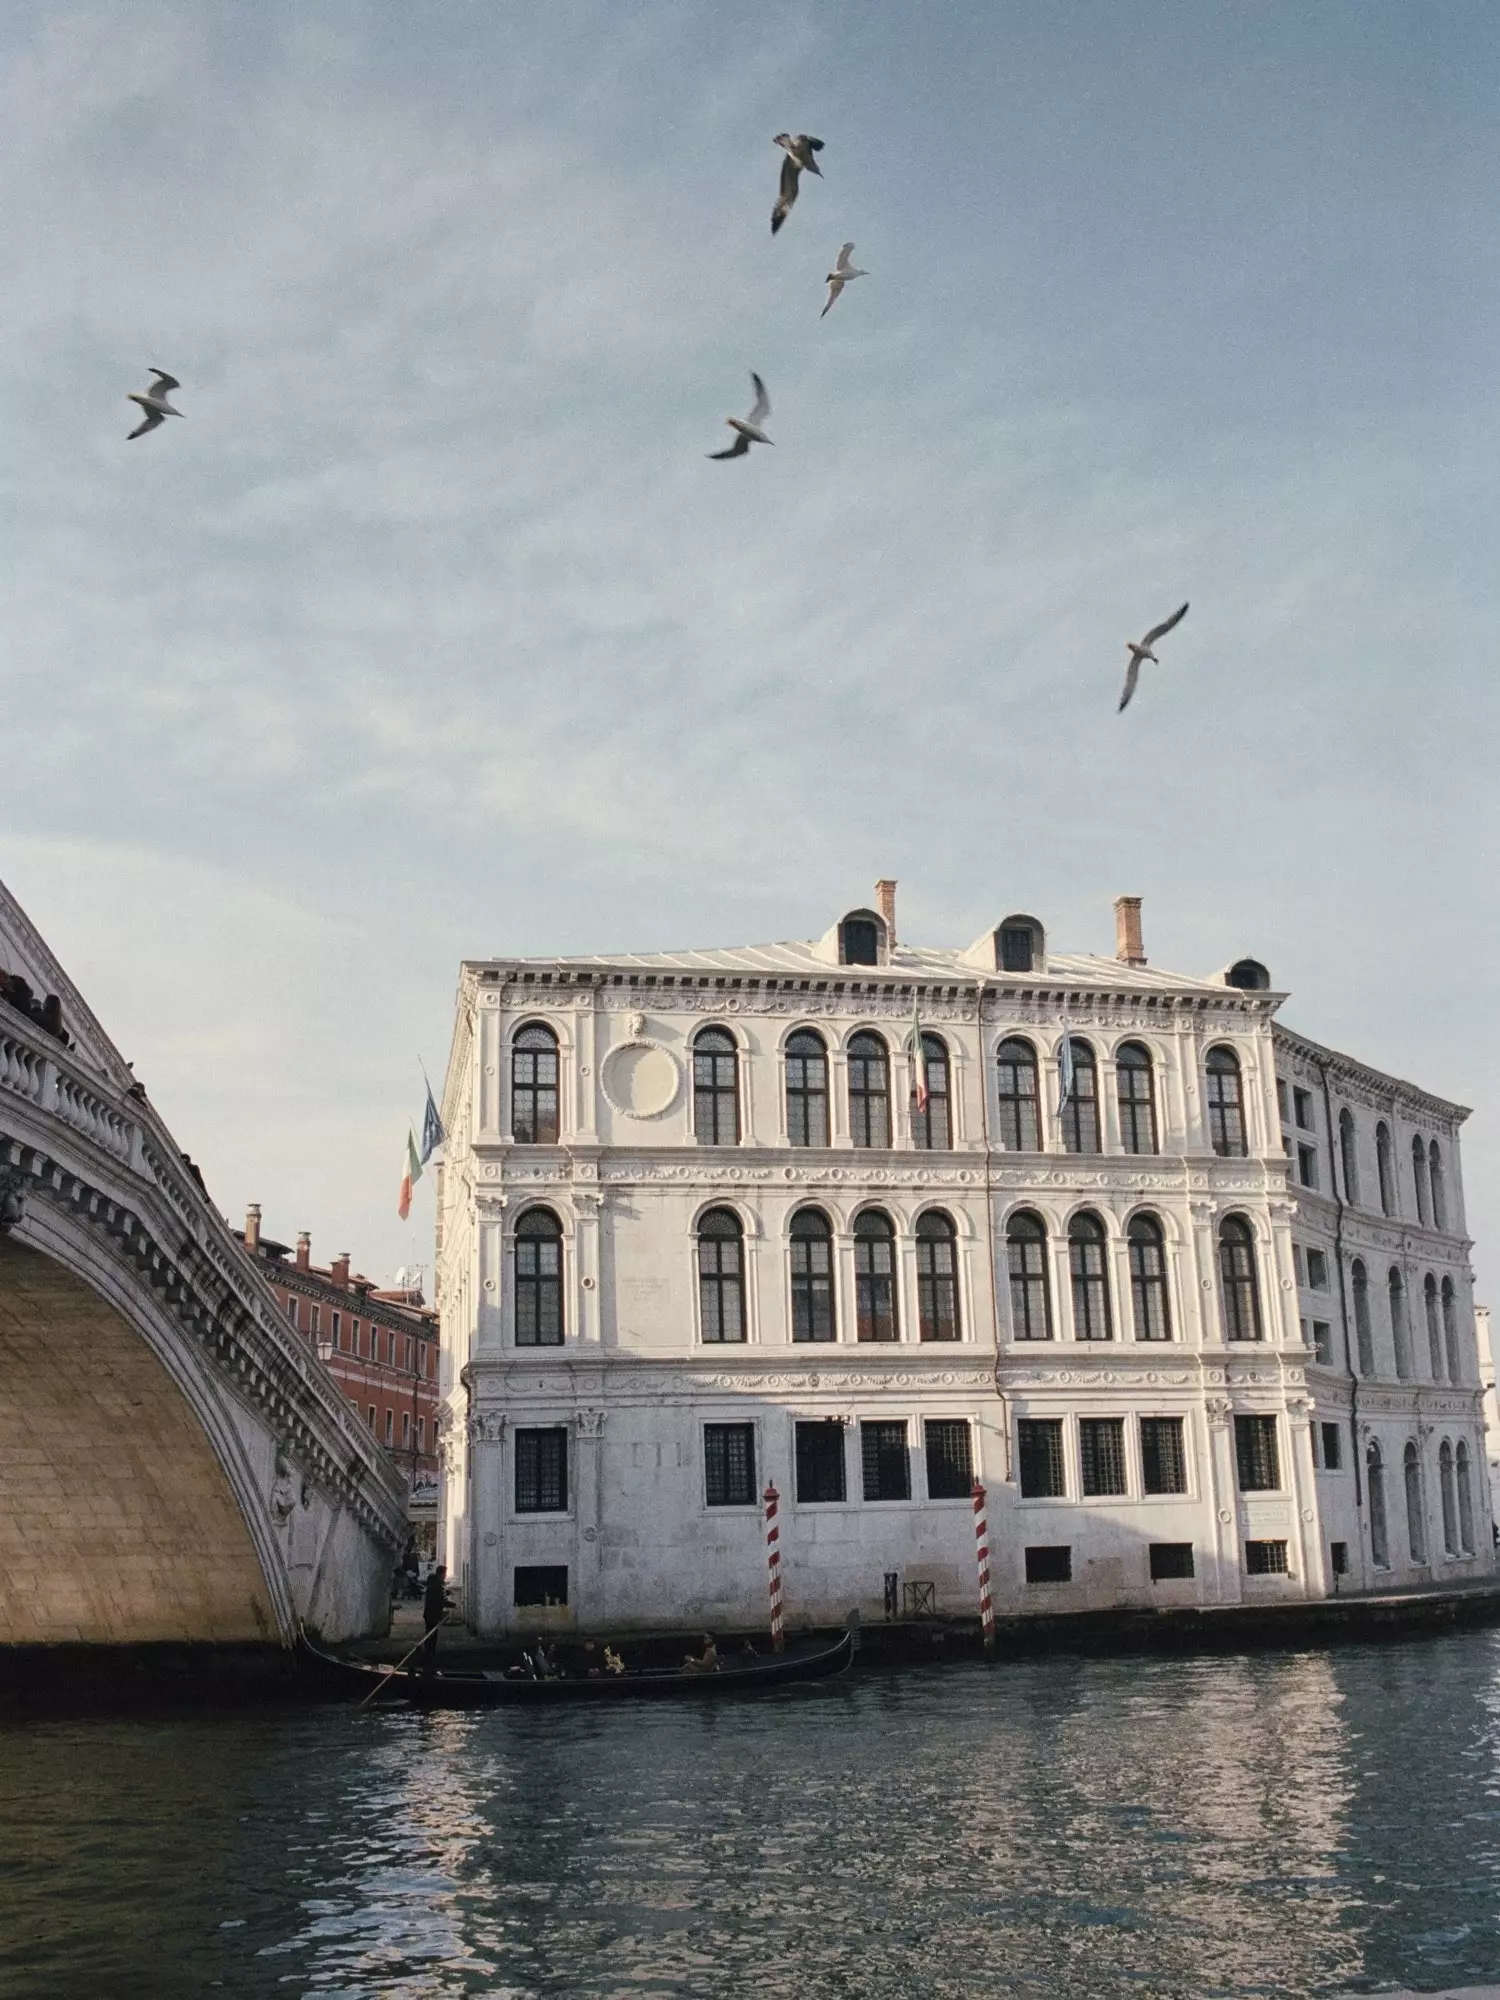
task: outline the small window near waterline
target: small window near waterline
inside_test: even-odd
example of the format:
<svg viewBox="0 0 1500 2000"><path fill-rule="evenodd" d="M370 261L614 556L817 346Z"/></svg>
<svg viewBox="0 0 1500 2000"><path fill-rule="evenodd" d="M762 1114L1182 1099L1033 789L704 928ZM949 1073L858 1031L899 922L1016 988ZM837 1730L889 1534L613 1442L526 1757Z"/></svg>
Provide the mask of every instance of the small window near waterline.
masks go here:
<svg viewBox="0 0 1500 2000"><path fill-rule="evenodd" d="M1025 1575L1027 1584L1066 1583L1071 1582L1071 1545L1030 1545L1025 1548Z"/></svg>
<svg viewBox="0 0 1500 2000"><path fill-rule="evenodd" d="M1195 1575L1193 1543L1188 1542L1175 1543L1153 1543L1149 1545L1150 1579L1154 1581L1190 1579Z"/></svg>
<svg viewBox="0 0 1500 2000"><path fill-rule="evenodd" d="M567 1605L569 1572L567 1565L516 1566L513 1573L513 1603L518 1608L541 1608Z"/></svg>
<svg viewBox="0 0 1500 2000"><path fill-rule="evenodd" d="M1286 1540L1248 1540L1245 1544L1246 1570L1250 1575L1288 1574L1288 1546Z"/></svg>

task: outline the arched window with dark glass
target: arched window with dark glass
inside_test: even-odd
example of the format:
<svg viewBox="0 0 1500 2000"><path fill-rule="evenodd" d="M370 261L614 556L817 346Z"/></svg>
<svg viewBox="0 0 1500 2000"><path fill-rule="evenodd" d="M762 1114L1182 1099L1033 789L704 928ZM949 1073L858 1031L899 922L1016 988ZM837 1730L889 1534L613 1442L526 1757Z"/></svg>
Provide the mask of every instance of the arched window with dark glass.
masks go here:
<svg viewBox="0 0 1500 2000"><path fill-rule="evenodd" d="M524 1026L514 1038L511 1062L511 1126L513 1139L520 1144L557 1144L559 1136L559 1062L557 1038L549 1028L537 1022Z"/></svg>
<svg viewBox="0 0 1500 2000"><path fill-rule="evenodd" d="M836 1339L832 1269L832 1231L827 1217L818 1209L801 1209L793 1216L790 1228L792 1339L796 1342L826 1342Z"/></svg>
<svg viewBox="0 0 1500 2000"><path fill-rule="evenodd" d="M1379 1445L1373 1438L1368 1445L1366 1469L1372 1562L1375 1568L1389 1569L1390 1563L1383 1461Z"/></svg>
<svg viewBox="0 0 1500 2000"><path fill-rule="evenodd" d="M1431 1380L1440 1383L1444 1377L1442 1332L1440 1322L1438 1289L1434 1274L1428 1273L1424 1281L1423 1295Z"/></svg>
<svg viewBox="0 0 1500 2000"><path fill-rule="evenodd" d="M1429 1144L1429 1191L1433 1226L1440 1230L1447 1230L1447 1207L1445 1182L1442 1158L1438 1144L1435 1139Z"/></svg>
<svg viewBox="0 0 1500 2000"><path fill-rule="evenodd" d="M1407 1515L1409 1553L1412 1564L1425 1564L1427 1560L1427 1541L1424 1503L1420 1465L1416 1444L1408 1442L1403 1457L1404 1490Z"/></svg>
<svg viewBox="0 0 1500 2000"><path fill-rule="evenodd" d="M1359 1191L1357 1156L1357 1136L1354 1117L1346 1106L1340 1110L1338 1122L1340 1159L1344 1199L1351 1206L1359 1204Z"/></svg>
<svg viewBox="0 0 1500 2000"><path fill-rule="evenodd" d="M853 1231L856 1305L856 1339L865 1342L894 1341L899 1338L896 1290L895 1235L889 1216L878 1210L864 1210L856 1218Z"/></svg>
<svg viewBox="0 0 1500 2000"><path fill-rule="evenodd" d="M1086 1211L1075 1216L1069 1226L1068 1237L1074 1337L1079 1340L1106 1341L1112 1338L1112 1331L1106 1258L1106 1233L1100 1218Z"/></svg>
<svg viewBox="0 0 1500 2000"><path fill-rule="evenodd" d="M1041 1150L1038 1104L1038 1074L1036 1053L1031 1043L1020 1037L1011 1037L1001 1042L997 1052L998 1132L1000 1145L1008 1151L1036 1152Z"/></svg>
<svg viewBox="0 0 1500 2000"><path fill-rule="evenodd" d="M1440 1300L1448 1378L1453 1383L1459 1383L1463 1378L1460 1360L1455 1288L1452 1279L1444 1277L1441 1287Z"/></svg>
<svg viewBox="0 0 1500 2000"><path fill-rule="evenodd" d="M1171 1337L1164 1236L1161 1223L1150 1214L1137 1214L1130 1219L1127 1234L1135 1338L1139 1341L1168 1341Z"/></svg>
<svg viewBox="0 0 1500 2000"><path fill-rule="evenodd" d="M1439 1447L1439 1475L1440 1503L1444 1550L1446 1556L1453 1560L1459 1556L1458 1519L1453 1453L1450 1441L1444 1438Z"/></svg>
<svg viewBox="0 0 1500 2000"><path fill-rule="evenodd" d="M916 1227L916 1250L919 1338L923 1341L957 1341L960 1337L957 1284L956 1231L950 1216L939 1210L928 1210L919 1217Z"/></svg>
<svg viewBox="0 0 1500 2000"><path fill-rule="evenodd" d="M1351 1280L1359 1374L1365 1378L1373 1377L1375 1370L1372 1325L1369 1298L1369 1286L1367 1268L1361 1260L1355 1259L1351 1266Z"/></svg>
<svg viewBox="0 0 1500 2000"><path fill-rule="evenodd" d="M562 1281L562 1227L556 1215L546 1208L533 1208L524 1213L517 1224L514 1251L515 1304L515 1341L518 1346L561 1346L564 1336Z"/></svg>
<svg viewBox="0 0 1500 2000"><path fill-rule="evenodd" d="M1060 1120L1064 1150L1070 1153L1092 1154L1100 1151L1097 1065L1093 1047L1085 1040L1071 1036L1068 1041L1072 1059L1070 1080L1065 1060L1061 1059Z"/></svg>
<svg viewBox="0 0 1500 2000"><path fill-rule="evenodd" d="M840 960L841 964L876 966L880 961L885 928L882 920L869 911L847 915L839 926Z"/></svg>
<svg viewBox="0 0 1500 2000"><path fill-rule="evenodd" d="M1239 1215L1226 1215L1220 1222L1218 1234L1220 1285L1226 1340L1231 1341L1260 1341L1263 1335L1255 1262L1255 1239L1249 1223Z"/></svg>
<svg viewBox="0 0 1500 2000"><path fill-rule="evenodd" d="M1418 1222L1425 1226L1429 1224L1430 1218L1427 1178L1428 1165L1426 1147L1420 1136L1415 1136L1412 1141L1412 1162L1416 1215Z"/></svg>
<svg viewBox="0 0 1500 2000"><path fill-rule="evenodd" d="M1467 1556L1475 1552L1473 1499L1472 1492L1470 1454L1468 1444L1460 1439L1456 1449L1456 1482L1460 1551Z"/></svg>
<svg viewBox="0 0 1500 2000"><path fill-rule="evenodd" d="M914 1147L926 1150L948 1150L952 1144L952 1134L949 1055L946 1043L937 1035L923 1032L921 1036L922 1062L917 1064L914 1046L909 1050L912 1072L911 1125Z"/></svg>
<svg viewBox="0 0 1500 2000"><path fill-rule="evenodd" d="M739 1218L732 1209L717 1208L707 1211L699 1220L697 1231L697 1254L702 1340L714 1343L742 1343L746 1338L743 1229Z"/></svg>
<svg viewBox="0 0 1500 2000"><path fill-rule="evenodd" d="M693 1040L694 1130L699 1143L720 1146L737 1145L740 1136L737 1045L731 1032L719 1027L707 1027L699 1031Z"/></svg>
<svg viewBox="0 0 1500 2000"><path fill-rule="evenodd" d="M1395 1198L1391 1138L1388 1126L1382 1120L1376 1127L1376 1153L1379 1196L1382 1215L1390 1216L1394 1213Z"/></svg>
<svg viewBox="0 0 1500 2000"><path fill-rule="evenodd" d="M1246 1155L1246 1142L1241 1071L1238 1059L1230 1048L1220 1045L1209 1049L1205 1061L1206 1102L1210 1144L1216 1155L1237 1157Z"/></svg>
<svg viewBox="0 0 1500 2000"><path fill-rule="evenodd" d="M847 1062L851 1140L856 1147L881 1150L889 1148L891 1140L889 1057L886 1042L878 1035L869 1031L860 1031L849 1040Z"/></svg>
<svg viewBox="0 0 1500 2000"><path fill-rule="evenodd" d="M1145 1046L1136 1042L1126 1042L1116 1052L1117 1099L1123 1151L1132 1154L1155 1154L1158 1150L1151 1055Z"/></svg>
<svg viewBox="0 0 1500 2000"><path fill-rule="evenodd" d="M827 1147L829 1143L829 1094L827 1053L823 1038L813 1029L799 1029L790 1036L786 1045L785 1064L787 1119L789 1143L797 1147Z"/></svg>
<svg viewBox="0 0 1500 2000"><path fill-rule="evenodd" d="M1396 1375L1402 1382L1412 1378L1409 1329L1407 1319L1404 1282L1399 1268L1392 1266L1388 1274L1388 1298Z"/></svg>
<svg viewBox="0 0 1500 2000"><path fill-rule="evenodd" d="M1007 1226L1007 1250L1013 1337L1017 1340L1049 1340L1053 1337L1048 1276L1046 1229L1039 1217L1026 1210L1012 1215Z"/></svg>

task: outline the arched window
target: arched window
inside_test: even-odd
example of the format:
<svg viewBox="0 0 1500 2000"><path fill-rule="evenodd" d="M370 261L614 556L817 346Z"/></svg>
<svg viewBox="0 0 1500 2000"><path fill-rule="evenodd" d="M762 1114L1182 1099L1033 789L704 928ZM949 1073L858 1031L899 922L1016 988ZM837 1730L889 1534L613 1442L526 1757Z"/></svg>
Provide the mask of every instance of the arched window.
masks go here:
<svg viewBox="0 0 1500 2000"><path fill-rule="evenodd" d="M1240 1064L1233 1051L1226 1046L1216 1046L1208 1051L1205 1061L1206 1102L1210 1143L1215 1153L1224 1156L1245 1156L1246 1149Z"/></svg>
<svg viewBox="0 0 1500 2000"><path fill-rule="evenodd" d="M559 1067L557 1038L549 1028L537 1022L521 1028L513 1043L511 1067L512 1101L512 1137L517 1143L557 1144L559 1135Z"/></svg>
<svg viewBox="0 0 1500 2000"><path fill-rule="evenodd" d="M848 1046L848 1085L851 1137L856 1148L887 1149L891 1144L889 1064L887 1046L880 1036L870 1031L861 1031L852 1037Z"/></svg>
<svg viewBox="0 0 1500 2000"><path fill-rule="evenodd" d="M839 926L839 956L841 964L874 966L880 964L886 929L884 921L869 910L848 914Z"/></svg>
<svg viewBox="0 0 1500 2000"><path fill-rule="evenodd" d="M1338 1122L1340 1161L1345 1201L1352 1206L1358 1204L1359 1197L1356 1126L1352 1113L1346 1107L1340 1110Z"/></svg>
<svg viewBox="0 0 1500 2000"><path fill-rule="evenodd" d="M1370 1312L1368 1274L1362 1260L1355 1259L1351 1267L1351 1276L1359 1372L1362 1377L1369 1378L1375 1373L1372 1327Z"/></svg>
<svg viewBox="0 0 1500 2000"><path fill-rule="evenodd" d="M1457 1504L1452 1446L1445 1438L1439 1447L1439 1471L1440 1501L1444 1551L1447 1557L1456 1558L1459 1554Z"/></svg>
<svg viewBox="0 0 1500 2000"><path fill-rule="evenodd" d="M1418 1222L1425 1226L1430 1223L1427 1176L1427 1154L1425 1145L1420 1136L1415 1136L1412 1141L1412 1159L1416 1212Z"/></svg>
<svg viewBox="0 0 1500 2000"><path fill-rule="evenodd" d="M1461 1440L1456 1447L1456 1482L1460 1549L1463 1554L1472 1555L1475 1551L1473 1503L1471 1481L1470 1455L1467 1443Z"/></svg>
<svg viewBox="0 0 1500 2000"><path fill-rule="evenodd" d="M1443 1381L1443 1348L1439 1314L1438 1290L1435 1278L1430 1272L1424 1280L1423 1293L1431 1379L1435 1382Z"/></svg>
<svg viewBox="0 0 1500 2000"><path fill-rule="evenodd" d="M911 1125L914 1147L929 1150L948 1150L952 1143L949 1057L946 1044L939 1036L923 1032L921 1036L922 1062L920 1067L912 1060Z"/></svg>
<svg viewBox="0 0 1500 2000"><path fill-rule="evenodd" d="M1389 1129L1383 1121L1376 1125L1376 1150L1380 1205L1382 1214L1389 1216L1393 1214L1395 1205L1391 1141Z"/></svg>
<svg viewBox="0 0 1500 2000"><path fill-rule="evenodd" d="M1123 1150L1131 1154L1155 1154L1158 1150L1151 1056L1141 1043L1128 1042L1121 1045L1116 1054L1117 1099Z"/></svg>
<svg viewBox="0 0 1500 2000"><path fill-rule="evenodd" d="M819 1342L835 1340L835 1323L832 1272L832 1231L827 1217L818 1209L801 1209L793 1216L790 1227L792 1338L794 1342Z"/></svg>
<svg viewBox="0 0 1500 2000"><path fill-rule="evenodd" d="M693 1040L694 1133L701 1144L721 1146L736 1145L739 1140L738 1050L733 1035L721 1027L707 1027L699 1031Z"/></svg>
<svg viewBox="0 0 1500 2000"><path fill-rule="evenodd" d="M1254 1237L1249 1224L1239 1215L1226 1215L1219 1224L1219 1256L1221 1295L1226 1339L1230 1341L1258 1341L1262 1339L1262 1326L1255 1267Z"/></svg>
<svg viewBox="0 0 1500 2000"><path fill-rule="evenodd" d="M697 1253L702 1340L715 1343L739 1343L745 1341L743 1230L738 1216L728 1208L717 1208L707 1211L699 1220L697 1231Z"/></svg>
<svg viewBox="0 0 1500 2000"><path fill-rule="evenodd" d="M953 1341L960 1338L956 1265L956 1230L951 1218L940 1210L925 1211L915 1225L919 1326L919 1338L923 1341Z"/></svg>
<svg viewBox="0 0 1500 2000"><path fill-rule="evenodd" d="M1366 1467L1372 1562L1376 1568L1385 1569L1390 1568L1387 1519L1382 1457L1378 1443L1372 1439L1368 1447Z"/></svg>
<svg viewBox="0 0 1500 2000"><path fill-rule="evenodd" d="M1404 1284L1399 1268L1392 1266L1388 1274L1388 1296L1395 1365L1397 1377L1404 1382L1412 1378L1409 1332L1405 1304Z"/></svg>
<svg viewBox="0 0 1500 2000"><path fill-rule="evenodd" d="M1463 1378L1460 1360L1455 1288L1452 1279L1444 1277L1441 1287L1441 1311L1448 1378L1452 1383L1459 1383Z"/></svg>
<svg viewBox="0 0 1500 2000"><path fill-rule="evenodd" d="M1069 1258L1075 1339L1106 1342L1112 1338L1112 1331L1106 1261L1106 1235L1102 1222L1092 1213L1081 1213L1073 1218L1069 1227Z"/></svg>
<svg viewBox="0 0 1500 2000"><path fill-rule="evenodd" d="M1432 1223L1436 1229L1443 1230L1447 1228L1447 1209L1445 1183L1442 1158L1438 1144L1434 1138L1429 1147L1429 1187Z"/></svg>
<svg viewBox="0 0 1500 2000"><path fill-rule="evenodd" d="M894 1341L899 1338L895 1285L895 1243L893 1226L888 1216L878 1210L864 1210L858 1216L853 1224L856 1310L856 1338L860 1341Z"/></svg>
<svg viewBox="0 0 1500 2000"><path fill-rule="evenodd" d="M829 1145L828 1059L822 1036L812 1029L799 1029L790 1036L786 1045L785 1072L788 1137L791 1146L824 1148Z"/></svg>
<svg viewBox="0 0 1500 2000"><path fill-rule="evenodd" d="M1060 1098L1060 1118L1064 1150L1076 1154L1099 1153L1099 1114L1096 1058L1091 1044L1081 1038L1069 1037L1067 1044L1073 1060L1070 1089L1065 1056L1060 1054L1063 1093Z"/></svg>
<svg viewBox="0 0 1500 2000"><path fill-rule="evenodd" d="M1131 1218L1127 1233L1135 1338L1139 1341L1168 1341L1171 1337L1163 1230L1159 1221L1150 1214L1139 1214Z"/></svg>
<svg viewBox="0 0 1500 2000"><path fill-rule="evenodd" d="M1038 1076L1035 1050L1029 1041L1012 1036L1001 1043L997 1052L998 1126L1000 1144L1006 1151L1035 1152L1041 1149L1038 1110Z"/></svg>
<svg viewBox="0 0 1500 2000"><path fill-rule="evenodd" d="M556 1215L546 1208L529 1209L518 1221L514 1251L515 1296L515 1339L517 1346L550 1346L563 1344L564 1332L562 1285L562 1227Z"/></svg>
<svg viewBox="0 0 1500 2000"><path fill-rule="evenodd" d="M1426 1530L1420 1465L1416 1445L1408 1442L1403 1455L1404 1489L1407 1514L1409 1553L1412 1564L1425 1564L1427 1560Z"/></svg>
<svg viewBox="0 0 1500 2000"><path fill-rule="evenodd" d="M1013 1338L1017 1340L1049 1340L1053 1337L1046 1260L1046 1230L1038 1216L1022 1210L1010 1217L1007 1229L1007 1243Z"/></svg>

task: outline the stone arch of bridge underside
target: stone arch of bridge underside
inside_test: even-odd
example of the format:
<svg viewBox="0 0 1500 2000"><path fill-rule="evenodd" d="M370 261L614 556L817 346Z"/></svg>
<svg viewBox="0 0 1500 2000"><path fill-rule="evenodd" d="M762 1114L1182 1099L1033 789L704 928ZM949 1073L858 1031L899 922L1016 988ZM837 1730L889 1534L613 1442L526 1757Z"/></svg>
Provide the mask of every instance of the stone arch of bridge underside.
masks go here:
<svg viewBox="0 0 1500 2000"><path fill-rule="evenodd" d="M0 1235L0 1579L0 1643L276 1642L281 1622L259 1556L221 1460L192 1405L139 1330L83 1278L40 1251Z"/></svg>

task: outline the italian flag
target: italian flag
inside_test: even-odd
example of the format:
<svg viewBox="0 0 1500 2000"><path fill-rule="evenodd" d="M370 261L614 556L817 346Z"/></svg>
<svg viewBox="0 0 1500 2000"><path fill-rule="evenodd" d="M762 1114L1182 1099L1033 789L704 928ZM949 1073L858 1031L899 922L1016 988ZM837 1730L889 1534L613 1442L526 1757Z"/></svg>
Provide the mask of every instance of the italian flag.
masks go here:
<svg viewBox="0 0 1500 2000"><path fill-rule="evenodd" d="M918 1115L925 1115L929 1101L928 1079L922 1029L918 1010L914 1002L913 1024L908 1039L908 1049L911 1063L913 1092Z"/></svg>
<svg viewBox="0 0 1500 2000"><path fill-rule="evenodd" d="M398 1202L398 1216L404 1221L409 1217L414 1183L422 1176L423 1169L414 1135L409 1127L405 1166L401 1181Z"/></svg>

